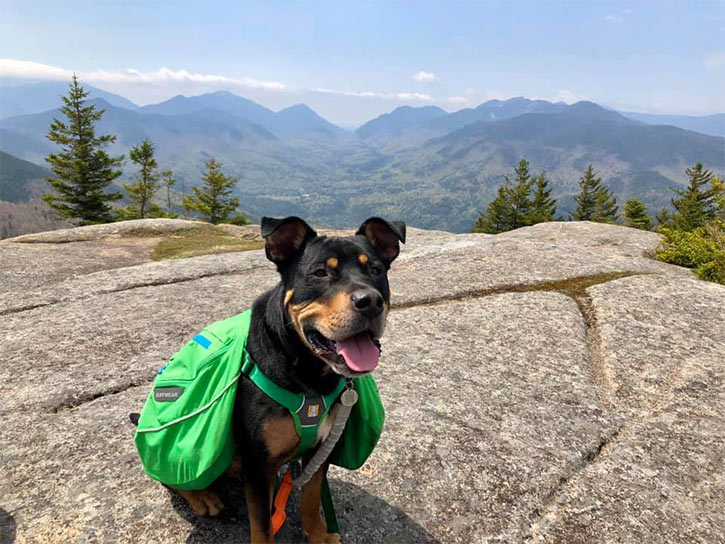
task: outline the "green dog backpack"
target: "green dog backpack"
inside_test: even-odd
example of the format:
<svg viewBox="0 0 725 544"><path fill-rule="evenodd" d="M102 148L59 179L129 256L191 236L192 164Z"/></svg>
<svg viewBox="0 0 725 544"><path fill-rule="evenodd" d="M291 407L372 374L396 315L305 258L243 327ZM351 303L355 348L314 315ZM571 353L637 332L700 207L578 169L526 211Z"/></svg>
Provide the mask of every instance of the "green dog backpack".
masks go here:
<svg viewBox="0 0 725 544"><path fill-rule="evenodd" d="M135 441L145 471L152 478L178 489L204 489L223 473L232 462L234 454L232 419L239 378L243 372L266 394L287 408L295 421L298 434L305 445L312 445L308 435L315 436L317 428L309 429L299 425L301 407L308 407L310 399L302 394L295 394L278 387L261 373L247 353L246 344L251 318L251 309L208 326L195 336L160 369L140 416ZM384 420L384 409L374 380L370 374L352 381L358 396L342 435L330 457L331 464L354 470L362 466L372 452L381 434ZM324 399L322 417L316 421L319 426L343 388L345 382L341 379L340 386Z"/></svg>
<svg viewBox="0 0 725 544"><path fill-rule="evenodd" d="M373 451L382 432L385 414L381 399L373 376L369 374L353 380L353 384L358 396L358 401L352 408L343 433L332 452L329 458L331 464L352 470L356 470L362 466Z"/></svg>
<svg viewBox="0 0 725 544"><path fill-rule="evenodd" d="M233 460L234 450L232 419L238 382L243 362L248 356L245 349L251 317L251 309L243 313L208 326L195 336L160 369L140 416L135 441L144 469L149 476L165 484L181 489L204 489L225 471Z"/></svg>

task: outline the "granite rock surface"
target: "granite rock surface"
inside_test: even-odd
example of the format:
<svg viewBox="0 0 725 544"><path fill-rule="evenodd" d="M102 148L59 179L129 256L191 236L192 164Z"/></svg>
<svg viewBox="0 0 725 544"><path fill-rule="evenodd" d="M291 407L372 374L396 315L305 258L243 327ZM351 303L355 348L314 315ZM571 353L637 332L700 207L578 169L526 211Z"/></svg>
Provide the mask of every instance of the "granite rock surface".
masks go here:
<svg viewBox="0 0 725 544"><path fill-rule="evenodd" d="M588 223L547 223L495 236L410 230L408 242L389 274L394 298L377 379L387 413L386 426L378 448L360 471L331 470L331 483L344 542L556 542L724 542L725 516L725 287L696 280L690 271L651 260L659 235L616 226ZM158 367L204 325L241 311L277 280L276 272L260 250L150 263L155 238L170 230L198 227L194 221L146 220L32 235L0 242L0 340L3 356L0 377L0 542L243 542L249 539L243 494L237 481L225 478L215 484L227 506L220 519L198 519L180 500L142 474L127 413L140 410ZM301 542L301 531L293 494L289 521L277 538L278 542ZM254 227L238 227L232 235L257 237Z"/></svg>

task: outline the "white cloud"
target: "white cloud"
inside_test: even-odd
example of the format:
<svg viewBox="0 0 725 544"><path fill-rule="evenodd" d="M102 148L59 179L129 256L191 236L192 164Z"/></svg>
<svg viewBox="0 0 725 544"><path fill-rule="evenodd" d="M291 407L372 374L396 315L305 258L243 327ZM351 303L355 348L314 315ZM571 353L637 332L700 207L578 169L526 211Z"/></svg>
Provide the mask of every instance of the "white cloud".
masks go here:
<svg viewBox="0 0 725 544"><path fill-rule="evenodd" d="M28 79L67 80L72 76L72 71L40 63L34 62L0 58L0 77L8 77Z"/></svg>
<svg viewBox="0 0 725 544"><path fill-rule="evenodd" d="M561 90L557 91L552 100L557 101L562 101L569 104L581 101L587 99L580 95L576 94L566 88Z"/></svg>
<svg viewBox="0 0 725 544"><path fill-rule="evenodd" d="M120 71L114 71L101 69L77 73L82 82L100 85L105 84L115 86L134 85L144 85L156 87L165 86L196 85L234 87L266 91L295 91L282 83L273 81L262 81L251 78L235 78L212 74L193 73L184 69L174 70L162 67L154 71L142 71L131 68ZM0 58L0 77L49 80L69 80L73 74L72 70L35 62ZM436 100L432 95L416 92L398 92L346 91L322 88L315 88L310 90L322 93L363 98L375 98L391 100L432 102ZM426 74L434 77L434 74Z"/></svg>
<svg viewBox="0 0 725 544"><path fill-rule="evenodd" d="M622 23L624 20L620 17L616 15L612 14L608 14L604 16L604 20L609 22Z"/></svg>
<svg viewBox="0 0 725 544"><path fill-rule="evenodd" d="M473 88L469 88L471 87L464 89L464 94L468 95L472 95L476 93L476 90Z"/></svg>
<svg viewBox="0 0 725 544"><path fill-rule="evenodd" d="M435 73L421 71L413 75L413 77L416 81L429 83L437 81L438 79Z"/></svg>
<svg viewBox="0 0 725 544"><path fill-rule="evenodd" d="M714 51L708 53L705 57L704 61L707 68L711 70L719 69L725 67L725 51Z"/></svg>
<svg viewBox="0 0 725 544"><path fill-rule="evenodd" d="M164 67L150 72L144 72L131 68L121 71L93 70L89 72L78 72L79 78L83 81L100 84L157 84L180 83L222 84L253 89L275 90L280 91L286 88L282 83L270 81L260 81L250 78L244 78L240 79L211 74L192 73L184 69L174 70ZM55 80L66 80L70 78L73 71L41 63L8 59L0 59L0 76L17 78Z"/></svg>
<svg viewBox="0 0 725 544"><path fill-rule="evenodd" d="M347 91L323 88L314 88L313 91L328 94L332 94L364 98L378 98L392 100L409 100L429 102L435 101L435 98L425 93L411 92L392 93L388 92L360 91Z"/></svg>
<svg viewBox="0 0 725 544"><path fill-rule="evenodd" d="M470 99L466 97L458 96L452 96L447 99L447 103L448 102L455 104L466 104L470 102Z"/></svg>

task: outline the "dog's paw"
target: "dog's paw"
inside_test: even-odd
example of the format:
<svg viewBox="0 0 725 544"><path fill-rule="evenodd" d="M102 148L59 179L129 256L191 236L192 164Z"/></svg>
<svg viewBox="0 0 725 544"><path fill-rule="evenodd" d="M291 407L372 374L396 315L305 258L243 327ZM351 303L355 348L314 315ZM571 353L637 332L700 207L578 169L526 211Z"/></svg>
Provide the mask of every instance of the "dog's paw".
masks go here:
<svg viewBox="0 0 725 544"><path fill-rule="evenodd" d="M324 542L326 544L341 544L341 540L339 534L337 533L327 533Z"/></svg>
<svg viewBox="0 0 725 544"><path fill-rule="evenodd" d="M222 502L216 493L206 490L177 490L175 491L186 500L192 509L197 515L214 517L218 516L224 507Z"/></svg>

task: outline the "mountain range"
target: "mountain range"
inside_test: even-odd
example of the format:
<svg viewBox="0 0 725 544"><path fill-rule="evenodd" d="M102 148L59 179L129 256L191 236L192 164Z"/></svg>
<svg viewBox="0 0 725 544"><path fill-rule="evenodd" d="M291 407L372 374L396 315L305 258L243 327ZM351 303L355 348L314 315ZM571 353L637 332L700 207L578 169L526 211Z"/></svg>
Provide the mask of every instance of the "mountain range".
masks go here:
<svg viewBox="0 0 725 544"><path fill-rule="evenodd" d="M434 106L416 108L405 105L370 121L351 132L332 124L302 103L276 112L225 90L191 97L177 96L158 104L139 107L122 97L91 88L91 101L106 111L96 130L118 135L110 151L127 155L129 148L148 137L155 144L160 168L174 170L179 180L178 191L183 194L199 181L204 161L212 156L222 161L227 172L239 176L238 190L244 211L253 216L295 214L313 217L317 222L339 227L349 226L369 215L378 214L399 217L417 226L464 231L522 157L529 159L533 171L546 170L563 216L571 209L577 182L589 162L620 199L638 195L653 209L669 203L670 187L685 183L684 168L700 161L721 176L725 170L725 115L704 117L662 116L617 112L587 101L570 105L520 97L502 101L495 100L451 113ZM0 150L40 165L53 146L44 138L51 120L61 114L57 109L46 108L54 92L56 107L66 87L44 84L23 93L15 87L6 103L7 87L1 87ZM134 172L127 160L125 179Z"/></svg>

